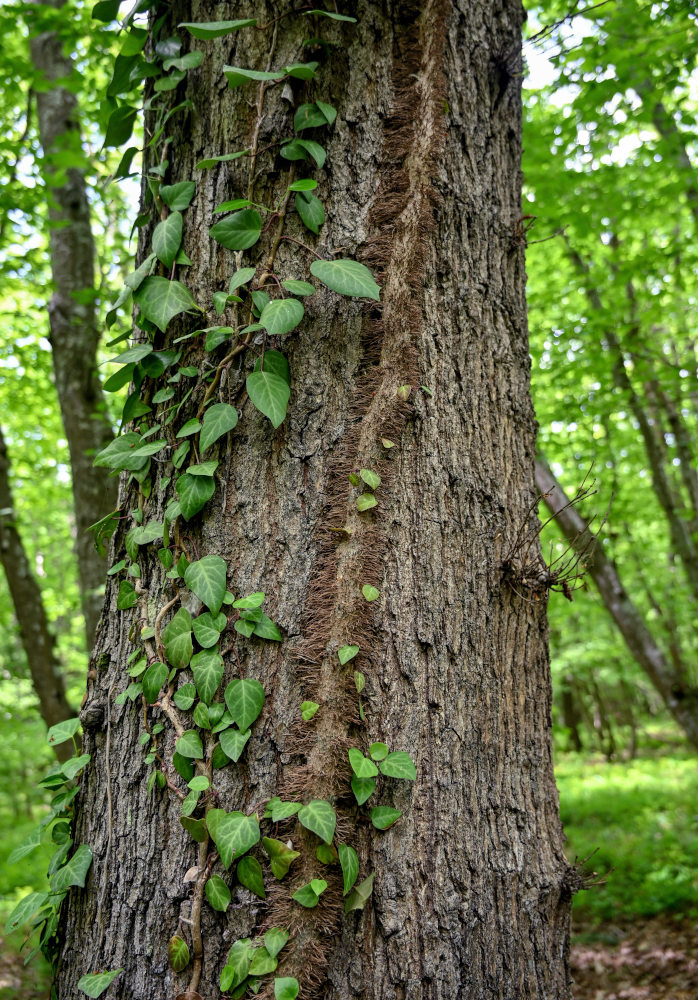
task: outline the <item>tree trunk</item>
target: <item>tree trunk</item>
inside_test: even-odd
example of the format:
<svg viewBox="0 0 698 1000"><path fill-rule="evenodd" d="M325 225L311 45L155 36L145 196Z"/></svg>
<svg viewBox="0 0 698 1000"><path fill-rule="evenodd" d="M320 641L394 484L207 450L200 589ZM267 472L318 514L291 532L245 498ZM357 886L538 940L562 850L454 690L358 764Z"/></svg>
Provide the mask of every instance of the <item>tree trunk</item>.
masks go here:
<svg viewBox="0 0 698 1000"><path fill-rule="evenodd" d="M104 563L87 528L115 508L117 486L106 470L93 467L93 456L113 437L96 368L100 336L94 301L94 245L85 179L82 171L74 167L65 170L65 183L48 186L51 270L54 288L49 306L50 338L56 386L70 455L76 526L76 548L87 648L91 648L103 601ZM63 43L57 32L47 31L33 36L29 45L35 70L49 85L37 89L39 135L48 176L56 172L51 157L79 148L79 125L76 95L55 81L68 78L73 69L71 60L63 54ZM47 5L61 9L67 0L42 0Z"/></svg>
<svg viewBox="0 0 698 1000"><path fill-rule="evenodd" d="M623 586L615 566L606 556L601 546L596 545L586 561L587 568L598 589L607 610L617 625L630 653L646 674L692 745L698 749L698 692L691 686L685 671L680 671L670 664L647 627L642 615ZM549 466L540 457L536 462L536 482L543 499L562 533L572 547L578 552L587 550L591 533L586 522L574 506L565 506L570 502Z"/></svg>
<svg viewBox="0 0 698 1000"><path fill-rule="evenodd" d="M165 790L148 795L139 742L144 717L135 705L110 701L129 682L124 669L134 622L153 618L174 593L151 549L140 549L142 600L135 611L116 611L116 581L111 582L95 652L96 673L83 714L86 748L94 757L81 791L75 841L91 844L95 861L85 890L72 894L63 917L58 994L73 997L80 974L123 967L114 996L173 998L188 986L206 999L222 996L217 981L231 942L276 925L292 931L276 975L297 977L303 999L568 998L568 910L574 877L565 862L551 759L551 698L544 603L523 602L502 581L501 562L533 500L534 420L529 396L523 252L515 237L520 210L520 6L511 1L429 3L358 4L358 25L285 17L259 3L253 12L268 28L192 45L206 54L174 99L194 102L168 151L168 184L195 178L197 195L185 218L184 248L194 264L181 277L203 306L224 287L238 262L206 235L215 205L254 190L254 200L277 205L294 173L276 154L279 137L291 132L287 86L225 89L220 64L267 69L294 63L309 32L338 43L307 93L338 108L322 172L307 163L294 177L319 176L327 220L315 245L320 257L358 257L370 265L382 285L382 309L323 290L305 301L306 318L292 336L266 341L288 355L293 379L288 417L277 431L245 399L237 427L218 452L220 479L213 499L178 537L191 558L220 553L229 566L228 587L238 596L261 590L286 639L280 644L239 638L225 654L225 682L240 673L263 682L267 702L239 764L214 772L221 807L252 812L270 798L331 801L338 813L338 839L357 847L362 879L375 871L374 895L364 911L343 915L341 875L315 860L313 838L292 820L279 826L303 854L284 881L275 882L265 867L266 902L233 883L233 903L225 915L202 909L203 967L200 981L167 966L167 941L194 911L186 870L207 860L179 824L180 803ZM356 817L346 750L376 741L413 754L417 782L384 782L379 802L401 808L404 816L385 833ZM236 402L256 354L253 344L221 372L215 398ZM279 276L305 278L313 255L282 239L272 268ZM359 514L349 473L375 469L382 478L374 510ZM302 909L289 895L314 876L330 883L315 909ZM163 37L180 21L209 20L209 6L176 2ZM160 743L170 781L182 785L170 763L174 740L168 719L156 707L147 716L167 723ZM252 156L197 173L198 160L248 147ZM169 496L155 479L144 518L161 518ZM271 233L243 261L269 271ZM312 240L289 209L280 224L293 239ZM352 642L361 647L357 658L340 667L336 649ZM300 720L303 699L321 704L311 723ZM353 668L366 677L361 721ZM361 594L364 583L381 590L371 604ZM168 327L168 342L187 325L178 321ZM123 534L117 534L112 557L122 558ZM153 475L170 476L172 467L159 462ZM141 257L149 250L150 230L142 232ZM134 492L122 494L128 510L138 504ZM307 85L292 83L297 105ZM197 347L185 363L203 363Z"/></svg>
<svg viewBox="0 0 698 1000"><path fill-rule="evenodd" d="M75 715L67 700L60 663L55 652L55 643L44 609L41 591L33 574L16 525L9 475L9 459L3 434L0 429L0 561L6 576L34 689L38 699L41 716L48 728ZM64 743L53 747L60 761L72 755L72 747Z"/></svg>

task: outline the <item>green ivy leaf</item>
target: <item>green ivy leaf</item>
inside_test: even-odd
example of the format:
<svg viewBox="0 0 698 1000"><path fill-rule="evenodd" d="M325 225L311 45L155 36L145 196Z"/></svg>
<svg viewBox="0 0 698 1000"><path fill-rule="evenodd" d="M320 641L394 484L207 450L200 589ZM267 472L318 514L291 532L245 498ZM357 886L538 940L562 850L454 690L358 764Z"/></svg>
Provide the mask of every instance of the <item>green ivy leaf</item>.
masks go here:
<svg viewBox="0 0 698 1000"><path fill-rule="evenodd" d="M193 652L193 645L191 635L192 620L190 612L185 608L180 608L162 632L162 638L168 662L177 669L182 669L189 665Z"/></svg>
<svg viewBox="0 0 698 1000"><path fill-rule="evenodd" d="M331 105L317 99L316 104L326 119L328 124L333 124L337 116L337 110Z"/></svg>
<svg viewBox="0 0 698 1000"><path fill-rule="evenodd" d="M249 976L262 976L267 974L276 970L278 964L277 959L269 955L265 947L255 949L251 962Z"/></svg>
<svg viewBox="0 0 698 1000"><path fill-rule="evenodd" d="M32 892L22 898L14 908L6 922L5 927L5 932L10 933L18 928L37 914L48 901L49 897L47 893L43 892Z"/></svg>
<svg viewBox="0 0 698 1000"><path fill-rule="evenodd" d="M284 929L277 927L273 927L264 934L264 943L267 951L272 957L276 957L286 944L290 936L289 932Z"/></svg>
<svg viewBox="0 0 698 1000"><path fill-rule="evenodd" d="M377 501L372 493L364 493L357 499L356 504L357 508L361 513L377 506Z"/></svg>
<svg viewBox="0 0 698 1000"><path fill-rule="evenodd" d="M352 259L337 259L332 261L318 260L313 261L310 266L311 273L330 289L340 294L355 297L366 297L376 301L380 301L380 289L368 268L364 265Z"/></svg>
<svg viewBox="0 0 698 1000"><path fill-rule="evenodd" d="M316 847L316 858L322 863L326 865L332 865L336 863L338 859L337 853L333 846L322 843Z"/></svg>
<svg viewBox="0 0 698 1000"><path fill-rule="evenodd" d="M242 609L253 610L259 608L263 603L266 596L264 592L255 592L245 597L237 599L233 603L233 607L237 609Z"/></svg>
<svg viewBox="0 0 698 1000"><path fill-rule="evenodd" d="M217 242L229 250L240 251L252 247L259 239L261 233L262 221L258 211L251 209L246 209L235 213L216 223L210 228L209 233Z"/></svg>
<svg viewBox="0 0 698 1000"><path fill-rule="evenodd" d="M325 212L322 202L313 193L300 193L295 196L295 207L301 219L308 229L317 235L325 221Z"/></svg>
<svg viewBox="0 0 698 1000"><path fill-rule="evenodd" d="M362 910L371 895L373 886L374 874L372 874L361 883L356 888L347 898L345 905L345 915L353 910Z"/></svg>
<svg viewBox="0 0 698 1000"><path fill-rule="evenodd" d="M360 477L372 491L376 489L381 485L381 479L379 475L371 470L367 469L360 469Z"/></svg>
<svg viewBox="0 0 698 1000"><path fill-rule="evenodd" d="M186 711L190 709L194 702L196 694L195 686L191 683L183 684L175 693L173 699L176 706L182 711Z"/></svg>
<svg viewBox="0 0 698 1000"><path fill-rule="evenodd" d="M157 700L158 695L168 676L168 668L164 663L157 662L150 665L147 670L142 679L143 689L143 693L147 703L151 704Z"/></svg>
<svg viewBox="0 0 698 1000"><path fill-rule="evenodd" d="M119 969L97 973L83 975L79 980L77 984L77 988L91 998L98 998L111 984L118 975L123 971L123 967Z"/></svg>
<svg viewBox="0 0 698 1000"><path fill-rule="evenodd" d="M319 708L319 704L312 701L304 701L301 706L303 721L310 721L317 712Z"/></svg>
<svg viewBox="0 0 698 1000"><path fill-rule="evenodd" d="M180 508L182 516L188 521L202 509L215 492L215 482L213 477L192 476L185 473L179 477L175 485L175 489L179 497Z"/></svg>
<svg viewBox="0 0 698 1000"><path fill-rule="evenodd" d="M276 978L274 982L274 992L275 1000L295 1000L298 996L300 987L297 980L292 977L285 977L281 978Z"/></svg>
<svg viewBox="0 0 698 1000"><path fill-rule="evenodd" d="M313 15L324 16L334 20L352 23L357 23L357 19L353 17L329 11L318 9L315 9L303 12L306 16Z"/></svg>
<svg viewBox="0 0 698 1000"><path fill-rule="evenodd" d="M108 120L103 144L104 148L118 147L126 143L131 136L138 111L137 109L128 105L124 105L113 110Z"/></svg>
<svg viewBox="0 0 698 1000"><path fill-rule="evenodd" d="M260 682L251 678L235 678L227 686L225 690L225 701L231 716L242 732L247 731L260 714L264 703L264 688Z"/></svg>
<svg viewBox="0 0 698 1000"><path fill-rule="evenodd" d="M233 161L241 157L249 155L249 149L236 152L203 159L196 164L196 169L208 169L220 163Z"/></svg>
<svg viewBox="0 0 698 1000"><path fill-rule="evenodd" d="M215 874L210 876L205 885L205 894L208 901L214 910L221 912L225 912L232 898L230 889L223 879L219 876Z"/></svg>
<svg viewBox="0 0 698 1000"><path fill-rule="evenodd" d="M79 717L74 718L62 721L50 727L47 733L47 743L52 746L63 743L70 739L79 731L81 725Z"/></svg>
<svg viewBox="0 0 698 1000"><path fill-rule="evenodd" d="M385 743L379 742L375 742L370 745L369 751L371 758L376 761L382 760L389 754L389 748Z"/></svg>
<svg viewBox="0 0 698 1000"><path fill-rule="evenodd" d="M266 895L264 887L263 874L261 866L255 858L247 856L241 859L237 867L237 875L238 881L261 899L265 899Z"/></svg>
<svg viewBox="0 0 698 1000"><path fill-rule="evenodd" d="M343 665L353 659L359 652L359 645L344 645L338 651L339 662Z"/></svg>
<svg viewBox="0 0 698 1000"><path fill-rule="evenodd" d="M212 701L223 677L224 670L222 657L217 650L205 650L193 656L190 665L192 669L194 680L199 697L207 706Z"/></svg>
<svg viewBox="0 0 698 1000"><path fill-rule="evenodd" d="M380 591L376 588L370 585L363 585L361 589L364 597L368 602L372 602L378 599L380 595Z"/></svg>
<svg viewBox="0 0 698 1000"><path fill-rule="evenodd" d="M399 810L391 807L383 806L377 806L372 809L370 813L372 824L378 829L385 830L392 826L400 817L403 813Z"/></svg>
<svg viewBox="0 0 698 1000"><path fill-rule="evenodd" d="M36 827L20 843L9 855L7 859L8 865L12 865L34 851L41 844L42 830L40 827Z"/></svg>
<svg viewBox="0 0 698 1000"><path fill-rule="evenodd" d="M349 748L348 753L349 761L356 777L361 778L372 778L378 774L378 768L375 763L368 759L357 748Z"/></svg>
<svg viewBox="0 0 698 1000"><path fill-rule="evenodd" d="M210 22L183 22L178 24L178 27L187 29L192 36L201 40L207 40L223 36L245 27L251 27L256 25L256 19L239 19L237 20L229 20Z"/></svg>
<svg viewBox="0 0 698 1000"><path fill-rule="evenodd" d="M284 158L292 161L301 160L307 160L308 154L315 162L317 167L321 169L325 163L326 157L326 153L323 147L316 142L304 139L294 139L282 146L281 150L281 154Z"/></svg>
<svg viewBox="0 0 698 1000"><path fill-rule="evenodd" d="M363 778L353 777L351 780L351 786L358 805L364 804L375 790L376 786L376 781L372 778Z"/></svg>
<svg viewBox="0 0 698 1000"><path fill-rule="evenodd" d="M184 573L184 579L186 584L194 593L209 609L213 614L217 614L222 606L226 591L226 578L227 568L225 560L217 555L207 555L197 561L190 563Z"/></svg>
<svg viewBox="0 0 698 1000"><path fill-rule="evenodd" d="M291 864L296 858L300 856L300 852L288 848L287 845L280 841L272 838L262 838L262 844L263 848L270 858L270 865L273 875L279 880L283 879L287 873Z"/></svg>
<svg viewBox="0 0 698 1000"><path fill-rule="evenodd" d="M255 623L253 631L253 635L269 640L282 641L283 637L277 625L265 614L261 614L259 618Z"/></svg>
<svg viewBox="0 0 698 1000"><path fill-rule="evenodd" d="M238 762L251 735L250 730L241 733L237 728L231 727L221 732L219 737L221 747L228 758L235 763Z"/></svg>
<svg viewBox="0 0 698 1000"><path fill-rule="evenodd" d="M250 374L245 382L250 399L257 409L270 419L274 427L278 428L285 418L290 395L290 389L288 383L282 378L270 372L260 371Z"/></svg>
<svg viewBox="0 0 698 1000"><path fill-rule="evenodd" d="M219 463L217 460L210 460L205 462L190 465L186 471L190 475L213 476Z"/></svg>
<svg viewBox="0 0 698 1000"><path fill-rule="evenodd" d="M137 605L138 601L138 596L132 584L129 581L123 580L120 583L117 599L117 610L127 610Z"/></svg>
<svg viewBox="0 0 698 1000"><path fill-rule="evenodd" d="M223 72L226 77L231 88L236 88L250 81L275 81L283 79L285 73L276 71L276 72L253 70L227 65L223 65Z"/></svg>
<svg viewBox="0 0 698 1000"><path fill-rule="evenodd" d="M229 868L232 862L249 851L260 840L260 833L258 821L256 815L246 816L243 812L236 811L229 813L219 809L212 809L207 813L206 822L210 833L217 847L225 868Z"/></svg>
<svg viewBox="0 0 698 1000"><path fill-rule="evenodd" d="M225 434L234 429L238 421L238 412L232 405L225 403L215 403L205 411L203 418L203 425L200 436L199 443L200 450L202 454L216 441Z"/></svg>
<svg viewBox="0 0 698 1000"><path fill-rule="evenodd" d="M359 671L354 670L354 677L356 689L358 694L362 692L365 686L365 675Z"/></svg>
<svg viewBox="0 0 698 1000"><path fill-rule="evenodd" d="M284 335L297 327L304 317L304 307L300 301L293 298L279 299L269 302L262 311L260 317L260 322L270 335Z"/></svg>
<svg viewBox="0 0 698 1000"><path fill-rule="evenodd" d="M180 212L188 208L193 198L196 188L194 181L184 181L173 185L161 186L159 193L162 200L173 212ZM203 58L203 54L199 52L191 52L180 60L173 60L172 62L182 62L187 59L194 57L195 65L199 65ZM195 68L195 66L182 67L177 68Z"/></svg>
<svg viewBox="0 0 698 1000"><path fill-rule="evenodd" d="M93 855L89 845L82 844L77 849L66 865L61 868L52 876L50 883L52 895L58 894L73 886L84 887L87 873L92 863Z"/></svg>
<svg viewBox="0 0 698 1000"><path fill-rule="evenodd" d="M354 848L346 844L340 844L338 847L338 853L343 875L344 887L343 895L347 895L354 885L358 876L359 868L359 862L357 853Z"/></svg>
<svg viewBox="0 0 698 1000"><path fill-rule="evenodd" d="M194 635L199 645L206 649L215 646L219 639L221 633L225 628L227 624L227 620L224 614L213 615L209 611L201 614L193 620L192 625Z"/></svg>
<svg viewBox="0 0 698 1000"><path fill-rule="evenodd" d="M380 770L385 776L409 780L415 780L417 775L416 768L410 755L405 752L397 751L388 754L386 758L380 763Z"/></svg>
<svg viewBox="0 0 698 1000"><path fill-rule="evenodd" d="M310 62L308 63L296 63L283 67L285 72L296 79L309 80L313 78L319 64L318 62Z"/></svg>
<svg viewBox="0 0 698 1000"><path fill-rule="evenodd" d="M254 367L254 372L264 371L276 375L290 385L290 372L288 363L286 359L281 353L274 350L267 350L264 354L256 359Z"/></svg>
<svg viewBox="0 0 698 1000"><path fill-rule="evenodd" d="M293 295L298 296L309 296L314 294L316 290L314 285L308 282L292 279L288 279L281 282L282 286Z"/></svg>
<svg viewBox="0 0 698 1000"><path fill-rule="evenodd" d="M190 730L185 732L176 742L175 748L177 753L182 756L191 759L203 759L203 748L200 736L195 730Z"/></svg>
<svg viewBox="0 0 698 1000"><path fill-rule="evenodd" d="M202 843L208 838L208 832L205 823L203 819L193 819L190 817L181 816L180 823L189 833L196 843Z"/></svg>
<svg viewBox="0 0 698 1000"><path fill-rule="evenodd" d="M322 800L313 800L299 810L298 817L302 825L307 829L315 833L326 843L331 843L336 825L336 817L335 812L329 802Z"/></svg>
<svg viewBox="0 0 698 1000"><path fill-rule="evenodd" d="M224 993L233 990L246 980L250 966L253 950L249 939L235 941L229 952L226 964L220 976L220 986ZM236 990L235 997L239 995Z"/></svg>
<svg viewBox="0 0 698 1000"><path fill-rule="evenodd" d="M177 973L181 972L186 968L189 963L190 958L188 946L182 937L178 935L174 935L169 941L168 946L168 962L173 971Z"/></svg>
<svg viewBox="0 0 698 1000"><path fill-rule="evenodd" d="M327 887L327 882L322 879L315 879L300 888L293 894L292 898L306 908L313 908L318 905L320 895Z"/></svg>
<svg viewBox="0 0 698 1000"><path fill-rule="evenodd" d="M152 239L153 250L160 261L168 268L172 267L182 242L183 220L180 212L171 212L167 217L155 227Z"/></svg>
<svg viewBox="0 0 698 1000"><path fill-rule="evenodd" d="M184 312L190 313L201 311L187 288L178 281L168 281L165 277L153 276L145 279L133 296L134 301L139 308L143 318L155 324L161 332L165 332L171 320L176 316Z"/></svg>
<svg viewBox="0 0 698 1000"><path fill-rule="evenodd" d="M294 116L294 131L301 131L307 128L313 128L327 125L327 121L321 110L315 104L303 103L297 110Z"/></svg>
<svg viewBox="0 0 698 1000"><path fill-rule="evenodd" d="M274 823L280 822L291 817L297 813L301 807L303 803L293 802L285 802L275 798L269 802L271 818Z"/></svg>

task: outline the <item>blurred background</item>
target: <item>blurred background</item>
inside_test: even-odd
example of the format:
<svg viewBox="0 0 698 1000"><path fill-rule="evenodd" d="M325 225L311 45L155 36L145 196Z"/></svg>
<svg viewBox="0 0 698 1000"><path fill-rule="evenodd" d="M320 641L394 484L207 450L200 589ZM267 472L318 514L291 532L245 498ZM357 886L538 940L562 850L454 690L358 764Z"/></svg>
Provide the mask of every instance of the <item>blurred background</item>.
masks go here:
<svg viewBox="0 0 698 1000"><path fill-rule="evenodd" d="M586 886L574 899L574 974L577 1000L678 1000L698 995L695 930L698 913L698 644L697 301L698 293L698 18L694 2L618 0L598 4L564 1L529 5L524 47L524 202L515 240L527 245L533 395L540 427L537 484L541 494L541 545L554 582L549 604L556 770L569 859L580 866ZM0 12L8 84L0 94L0 576L0 929L21 895L46 885L41 858L13 859L12 853L35 825L52 794L37 783L56 759L46 744L46 725L77 714L84 688L89 632L94 628L95 582L107 572L99 547L84 542L84 499L74 487L92 474L71 464L65 381L51 349L48 307L56 278L54 215L67 196L79 202L76 223L91 242L95 273L67 296L85 324L84 364L102 360L126 333L110 310L132 265L139 184L137 146L102 145L113 100L119 40L107 20L95 20L81 0L44 6L6 0ZM0 998L46 998L48 985L40 957L24 968L19 933L4 936L0 953ZM57 86L79 110L80 130L71 130L48 157L43 97ZM122 404L120 385L96 386L81 382L86 419L108 433ZM103 508L92 521L111 512L109 488L100 486ZM120 72L128 74L131 53L120 52Z"/></svg>

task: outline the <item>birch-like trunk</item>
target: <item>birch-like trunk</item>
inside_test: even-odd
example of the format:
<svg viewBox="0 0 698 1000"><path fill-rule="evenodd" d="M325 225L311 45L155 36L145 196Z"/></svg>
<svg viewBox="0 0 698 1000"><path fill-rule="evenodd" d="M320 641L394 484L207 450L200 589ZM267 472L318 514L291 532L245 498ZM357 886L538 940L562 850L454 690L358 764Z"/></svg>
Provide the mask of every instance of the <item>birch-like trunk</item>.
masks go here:
<svg viewBox="0 0 698 1000"><path fill-rule="evenodd" d="M294 940L276 975L298 977L303 999L500 999L569 998L567 958L571 876L563 854L550 744L551 699L544 604L521 601L502 581L501 561L532 504L535 426L530 399L523 252L515 232L520 213L520 5L510 0L358 4L355 27L322 20L322 37L339 42L309 93L338 107L324 171L315 171L328 218L314 247L326 259L338 251L369 263L382 285L382 306L321 291L306 301L306 319L296 332L274 344L288 355L293 379L288 417L277 431L247 402L220 458L215 497L187 530L187 545L227 559L229 587L237 596L261 589L286 638L283 643L241 642L225 657L226 681L241 671L262 681L268 698L240 764L215 773L223 808L249 810L272 797L333 800L345 835L359 850L362 877L375 871L373 899L362 913L342 913L340 875L325 867L329 887L316 909L304 911L287 896L321 868L310 850L278 887L269 876L265 903L237 885L225 916L204 907L202 998L219 998L218 977L231 942L276 924L290 927ZM197 847L181 830L179 803L160 791L147 795L139 707L112 703L128 682L129 631L140 612L118 612L111 583L83 718L91 764L82 786L75 841L91 844L95 859L87 887L70 895L63 920L58 996L73 997L81 973L124 967L107 996L174 999L190 979L167 968L167 941L191 910L185 871L198 863ZM285 18L271 29L200 43L207 57L180 88L195 109L178 123L167 182L196 179L196 199L185 215L184 248L194 264L180 276L203 306L226 284L237 263L207 235L215 205L248 194L248 160L195 172L199 159L248 147L259 126L254 201L278 200L292 175L273 144L291 131L289 106L278 87L267 94L263 121L256 120L256 86L229 91L221 74L222 63L264 69L293 63L312 29L304 17ZM380 800L404 810L402 819L385 834L353 819L346 749L378 740L413 754L418 780L384 787ZM358 515L348 472L374 468L383 478L375 511ZM273 270L283 277L307 277L311 254L282 241ZM150 616L170 597L151 549L142 574ZM220 382L221 400L235 399L256 352L252 349ZM214 8L196 1L174 4L170 23L212 19ZM258 3L234 14L270 22L280 10ZM365 726L360 723L353 667L365 673ZM354 640L362 649L356 660L339 668L337 646ZM167 498L155 484L147 515L161 518ZM284 233L307 242L313 239L290 212ZM322 705L311 724L299 719L304 698ZM369 605L360 594L364 582L380 589L380 599ZM269 246L259 243L243 263L263 263ZM290 823L287 834L302 844L304 834ZM411 386L408 404L397 392Z"/></svg>

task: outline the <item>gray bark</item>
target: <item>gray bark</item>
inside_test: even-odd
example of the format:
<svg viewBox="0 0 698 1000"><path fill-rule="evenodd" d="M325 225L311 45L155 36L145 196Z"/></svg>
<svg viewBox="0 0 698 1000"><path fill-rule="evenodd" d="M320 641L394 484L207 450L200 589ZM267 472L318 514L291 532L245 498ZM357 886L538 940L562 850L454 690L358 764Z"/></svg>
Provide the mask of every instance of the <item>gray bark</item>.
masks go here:
<svg viewBox="0 0 698 1000"><path fill-rule="evenodd" d="M79 169L71 168L66 171L65 183L49 188L50 258L54 289L49 306L50 338L56 386L70 455L76 526L76 550L87 647L91 648L103 601L104 561L97 551L88 527L115 508L117 486L106 470L93 468L93 456L113 437L96 368L100 336L94 302L84 295L94 289L94 246L85 178ZM40 139L48 174L52 172L50 156L69 146L79 131L78 110L75 95L54 81L70 76L72 62L62 51L62 41L56 32L43 32L31 38L30 49L33 66L49 85L46 89L38 88L36 96ZM45 0L50 6L61 8L67 0Z"/></svg>
<svg viewBox="0 0 698 1000"><path fill-rule="evenodd" d="M341 41L313 94L339 108L319 189L328 213L316 250L363 258L380 275L383 308L321 291L306 301L305 323L281 344L293 370L289 417L277 431L246 402L238 426L220 452L220 486L203 515L187 528L186 546L223 555L230 565L229 585L236 595L262 589L287 638L282 644L237 642L242 671L263 681L268 700L240 764L215 773L223 807L250 810L271 797L330 798L338 809L341 835L360 851L361 877L376 872L374 896L364 912L342 916L340 877L330 868L321 871L330 884L317 909L304 911L288 897L319 870L307 837L292 821L282 828L305 852L284 882L268 878L266 903L236 885L226 916L204 909L202 997L219 997L218 977L231 941L275 924L290 927L294 941L277 974L297 976L303 998L568 999L568 917L573 874L564 859L551 757L549 672L545 607L520 600L502 581L501 561L533 501L534 421L529 394L523 250L515 245L520 193L520 7L509 0L487 4L459 2L357 4L358 24L350 29L323 21L322 35ZM183 873L197 862L197 847L180 831L178 802L161 793L148 797L140 754L141 712L134 706L115 707L109 699L125 686L130 624L146 610L152 618L161 604L158 562L148 555L142 578L149 591L137 612L117 613L111 583L95 652L96 673L83 714L93 764L83 783L76 837L92 846L96 858L87 887L71 896L64 915L58 993L67 999L83 971L125 967L113 994L135 1000L176 995L190 980L167 969L166 943L191 904ZM254 88L230 91L221 84L221 62L267 68L271 29L205 45L205 63L187 78L186 95L195 105L171 148L171 182L197 178L197 198L185 217L185 249L194 262L183 279L204 304L235 269L230 255L206 236L214 205L248 192L248 163L194 173L199 158L246 147L255 132ZM386 783L379 801L405 810L399 823L383 835L353 818L346 749L379 739L414 756L418 781ZM260 150L290 131L288 107L277 88L269 92L259 133ZM255 201L284 194L289 168L269 151L259 155ZM373 467L383 478L375 512L358 515L348 472ZM273 66L292 62L309 30L304 18L286 18L277 39ZM304 277L311 258L282 241L274 269L282 276ZM252 357L220 381L221 399L235 399ZM208 6L175 3L171 22L210 19ZM353 640L362 648L358 658L340 669L335 650ZM360 723L353 668L365 673L365 726ZM304 698L322 703L312 724L299 722ZM381 600L368 605L359 592L364 582L380 588ZM165 499L155 486L148 516L162 516ZM308 241L295 215L288 214L286 233ZM226 655L226 682L240 669L232 653ZM261 244L245 258L264 263L269 247ZM411 385L410 403L401 403L396 389ZM252 11L263 22L272 13L260 3ZM397 443L386 453L381 437Z"/></svg>
<svg viewBox="0 0 698 1000"><path fill-rule="evenodd" d="M670 664L648 628L641 613L626 590L613 563L598 544L589 550L591 532L586 522L574 506L567 506L569 499L547 464L540 457L536 463L536 482L545 503L565 538L577 552L590 551L585 566L597 587L606 608L618 627L630 653L646 674L692 745L698 749L698 692L689 682L686 670Z"/></svg>
<svg viewBox="0 0 698 1000"><path fill-rule="evenodd" d="M0 429L0 563L5 573L32 681L38 699L41 716L48 728L66 719L74 717L75 713L67 701L60 662L55 651L55 642L45 612L40 588L33 573L17 527L10 482L10 463L4 436ZM72 745L61 744L53 747L60 761L72 756Z"/></svg>

